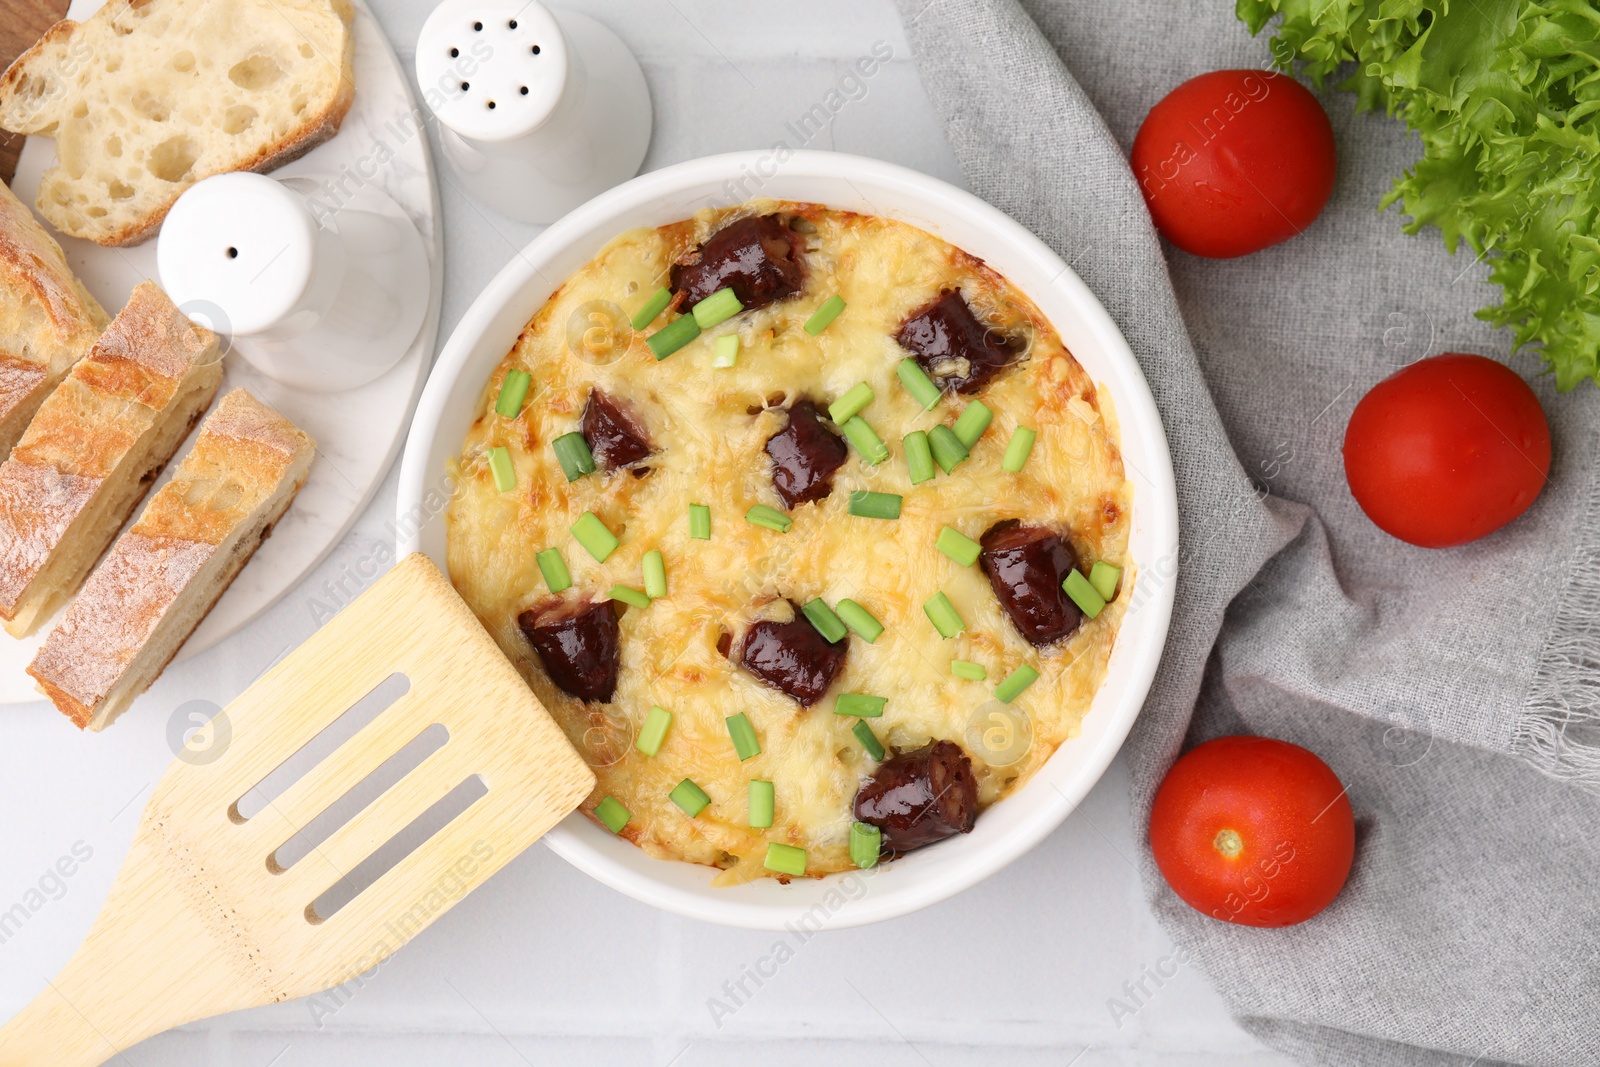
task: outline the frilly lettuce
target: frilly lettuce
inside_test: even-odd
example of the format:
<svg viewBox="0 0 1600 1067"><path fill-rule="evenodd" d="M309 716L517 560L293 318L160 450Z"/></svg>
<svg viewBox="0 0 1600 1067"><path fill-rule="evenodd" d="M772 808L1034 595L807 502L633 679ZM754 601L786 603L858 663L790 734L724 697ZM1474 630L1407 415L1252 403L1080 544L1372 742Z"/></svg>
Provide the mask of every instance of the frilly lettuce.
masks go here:
<svg viewBox="0 0 1600 1067"><path fill-rule="evenodd" d="M1284 16L1271 47L1280 67L1298 60L1317 85L1348 63L1353 64L1339 87L1356 93L1358 111L1382 106L1420 135L1425 155L1383 199L1380 208L1399 202L1408 216L1407 233L1435 225L1453 253L1462 241L1490 265L1490 278L1505 291L1501 305L1478 312L1486 321L1513 329L1518 347L1538 343L1560 389L1569 390L1586 377L1600 383L1600 124L1600 3L1584 0L1237 0L1237 13L1254 35L1276 14Z"/></svg>

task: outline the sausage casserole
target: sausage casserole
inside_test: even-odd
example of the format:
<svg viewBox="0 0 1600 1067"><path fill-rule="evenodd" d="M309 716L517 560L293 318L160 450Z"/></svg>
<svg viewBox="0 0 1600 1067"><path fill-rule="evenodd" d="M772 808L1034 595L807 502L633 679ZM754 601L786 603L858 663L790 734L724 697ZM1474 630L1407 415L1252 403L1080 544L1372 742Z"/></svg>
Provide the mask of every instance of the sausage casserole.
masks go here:
<svg viewBox="0 0 1600 1067"><path fill-rule="evenodd" d="M1118 448L1115 412L1031 301L981 261L907 223L797 202L755 201L620 235L552 294L489 380L453 472L457 488L447 516L451 580L596 771L599 783L583 810L652 855L720 867L719 884L846 871L970 830L980 812L1023 784L1077 729L1102 681L1135 576L1127 556L1132 493Z"/></svg>

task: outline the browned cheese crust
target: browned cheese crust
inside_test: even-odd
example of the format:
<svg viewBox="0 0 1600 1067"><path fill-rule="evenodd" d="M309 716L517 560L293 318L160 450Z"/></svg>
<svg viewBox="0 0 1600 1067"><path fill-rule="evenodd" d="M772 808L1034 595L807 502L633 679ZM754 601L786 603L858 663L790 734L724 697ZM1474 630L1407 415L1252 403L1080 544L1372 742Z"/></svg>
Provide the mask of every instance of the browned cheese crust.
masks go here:
<svg viewBox="0 0 1600 1067"><path fill-rule="evenodd" d="M720 885L761 877L768 843L803 847L808 876L848 869L852 798L877 765L834 704L840 693L883 695L888 702L870 727L892 752L947 739L967 748L973 718L1008 672L1028 664L1040 678L1016 704L1031 718L1033 745L1018 762L1000 768L973 758L979 806L992 805L1024 784L1062 743L1070 743L1102 682L1128 598L1048 648L1035 648L1016 630L979 566L962 567L934 547L946 524L975 541L997 521L1016 518L1059 531L1085 568L1100 559L1125 568L1125 589L1135 580L1127 549L1134 489L1124 474L1113 407L1027 295L978 259L907 223L808 204L766 201L702 212L690 220L619 235L556 290L486 382L454 472L459 484L447 517L451 579L595 769L599 783L584 810L613 795L632 815L621 834L653 855L717 866ZM658 362L645 339L688 309L671 308L643 331L628 330L627 319L709 235L745 216L775 213L791 222L803 238L802 290L716 325ZM657 549L666 559L667 595L621 613L617 683L610 701L585 703L557 687L517 625L518 613L549 598L535 555L557 548L572 574L571 600L604 599L613 585L640 587L644 554ZM968 396L949 394L928 412L900 385L895 368L910 355L895 335L916 308L958 288L975 316L1017 345L1019 359ZM808 708L739 664L741 642L757 622L789 623L794 606L856 600L886 627L875 643L854 636L826 694ZM876 394L861 416L889 447L889 458L873 467L852 445L826 496L787 507L775 488L767 442L788 425L790 408L808 398L826 420L828 404L862 381ZM598 472L567 482L551 442L575 429L595 388L628 405L653 449L636 469ZM903 436L950 423L975 398L994 411L993 423L960 467L914 486L909 483ZM587 511L619 535L620 546L601 564L574 540L569 527ZM848 514L850 494L858 489L903 496L901 518L884 522ZM749 826L746 800L752 779L774 783L777 819L769 830ZM671 711L673 722L657 755L645 756L633 744L652 705ZM515 419L496 414L495 399L513 369L532 375L526 402ZM967 624L957 638L943 639L922 605L942 590ZM1039 431L1032 455L1020 475L1000 468L1007 441L1020 425ZM753 725L762 752L740 761L724 720L741 712ZM685 777L704 788L712 804L691 819L668 798ZM506 448L517 478L514 490L499 492L486 460L490 448ZM816 336L803 329L812 314L835 293L846 301L844 312ZM793 526L783 534L744 520L757 504L788 513ZM711 508L711 540L689 538L689 504ZM741 340L735 366L713 365L715 341L731 333ZM986 682L952 676L951 659L975 660L989 670Z"/></svg>

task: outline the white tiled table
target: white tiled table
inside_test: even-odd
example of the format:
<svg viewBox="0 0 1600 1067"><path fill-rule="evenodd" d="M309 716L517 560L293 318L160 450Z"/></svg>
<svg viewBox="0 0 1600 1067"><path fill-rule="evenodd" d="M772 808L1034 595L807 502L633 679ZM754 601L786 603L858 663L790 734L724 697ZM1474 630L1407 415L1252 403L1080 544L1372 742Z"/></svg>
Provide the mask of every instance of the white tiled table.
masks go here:
<svg viewBox="0 0 1600 1067"><path fill-rule="evenodd" d="M1031 855L951 901L895 923L815 936L758 988L745 974L771 952L777 935L713 927L659 913L595 883L537 846L435 924L349 997L296 1001L165 1034L124 1054L137 1067L471 1064L475 1067L583 1063L701 1067L749 1062L850 1064L1283 1065L1236 1027L1205 979L1190 966L1162 981L1149 974L1174 948L1147 910L1131 860L1139 847L1129 812L1127 774L1120 760L1074 815ZM170 671L112 732L81 737L45 706L0 710L0 804L7 826L0 855L0 912L25 899L41 904L11 936L0 935L0 1018L22 1007L70 955L101 906L152 785L169 761L167 721L187 700L228 701L281 653L314 632L313 598L333 602L327 591L392 543L393 476L368 513L316 575L241 635ZM834 88L853 60L886 41L895 54L806 146L882 157L960 183L959 173L920 83L888 0L814 0L802 6L673 0L596 0L586 8L620 32L641 58L655 98L656 132L646 168L723 150L803 143L792 124ZM446 242L445 334L494 273L536 232L466 201L443 174ZM431 0L374 0L378 15L406 60ZM36 898L26 895L73 845L93 853L75 874ZM748 995L731 1014L711 1009L743 978ZM1139 1008L1131 1016L1111 1010L1114 997Z"/></svg>

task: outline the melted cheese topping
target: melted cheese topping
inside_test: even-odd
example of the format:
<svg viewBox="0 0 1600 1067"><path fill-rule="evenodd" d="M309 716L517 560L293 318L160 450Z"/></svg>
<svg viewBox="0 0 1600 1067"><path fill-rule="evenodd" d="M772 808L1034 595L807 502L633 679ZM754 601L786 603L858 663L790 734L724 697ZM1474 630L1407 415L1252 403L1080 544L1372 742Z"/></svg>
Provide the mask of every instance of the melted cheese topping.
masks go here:
<svg viewBox="0 0 1600 1067"><path fill-rule="evenodd" d="M973 753L983 807L1025 782L1078 727L1100 685L1134 577L1127 555L1131 493L1117 445L1114 412L1032 303L975 258L908 224L809 205L761 201L619 236L550 297L484 388L477 418L464 443L448 523L449 566L454 583L596 771L599 783L584 810L611 794L632 813L623 834L652 855L720 866L724 884L761 876L769 841L806 848L809 876L846 870L854 793L876 766L850 731L857 720L832 713L837 693L885 695L888 706L871 727L890 749L907 750L946 737ZM803 293L735 317L660 362L625 321L666 279L670 265L736 217L778 211L808 236ZM958 287L980 320L1030 343L1026 359L991 379L979 394L995 421L954 473L911 487L900 439L908 432L952 421L969 398L950 395L926 413L896 380L895 368L908 354L893 339L903 319L944 290ZM1071 540L1084 572L1099 558L1125 568L1121 592L1099 617L1054 646L1035 650L1012 627L980 566L962 567L935 550L937 532L949 524L976 541L994 523L1009 517L1053 528ZM586 706L554 686L515 623L518 612L549 597L534 556L549 546L562 551L578 593L602 599L614 583L640 587L643 554L662 550L668 570L668 596L621 615L621 670L614 700ZM862 380L877 396L862 414L890 447L891 459L869 467L853 449L826 500L796 506L786 535L751 524L742 517L757 502L781 509L763 445L786 421L779 407L804 397L825 405ZM782 618L815 597L857 600L887 627L873 645L850 635L846 666L828 696L809 710L761 683L718 651L757 618ZM565 481L550 442L573 429L594 386L631 405L655 447L643 479L625 470ZM989 767L965 740L968 723L1002 678L1022 663L1038 669L1041 678L1014 704L1031 720L1033 743L1019 763ZM586 510L600 517L622 543L603 565L594 561L568 530ZM847 515L848 494L857 488L904 495L902 518L884 522ZM652 704L672 711L673 723L656 757L645 757L632 744ZM493 412L503 379L514 368L533 376L522 414L509 420ZM746 825L750 780L775 783L776 825L764 831ZM968 626L955 639L941 639L921 605L942 589ZM1004 447L1019 424L1039 433L1029 461L1020 475L1001 470ZM753 722L763 751L740 763L724 722L741 711ZM496 492L485 454L496 445L509 449L518 479L514 491ZM686 777L710 794L711 806L691 820L667 796ZM814 310L836 292L847 308L819 337L801 329ZM712 367L713 338L734 331L742 342L735 368ZM688 504L711 507L712 540L688 538ZM963 681L949 672L955 657L985 665L987 681Z"/></svg>

